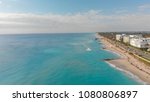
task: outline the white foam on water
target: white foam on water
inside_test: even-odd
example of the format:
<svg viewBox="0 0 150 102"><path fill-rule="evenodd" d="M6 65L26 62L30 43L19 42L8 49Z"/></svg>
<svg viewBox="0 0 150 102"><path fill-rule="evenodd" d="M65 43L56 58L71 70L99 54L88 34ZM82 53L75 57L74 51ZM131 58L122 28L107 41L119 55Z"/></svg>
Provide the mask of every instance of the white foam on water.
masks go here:
<svg viewBox="0 0 150 102"><path fill-rule="evenodd" d="M87 47L86 51L92 51L92 49L88 48Z"/></svg>
<svg viewBox="0 0 150 102"><path fill-rule="evenodd" d="M109 63L110 62L104 61L112 67L122 72L123 72L133 79L137 80L138 82L143 84L146 85L149 83L145 82L142 80L136 75L132 73L131 72L118 67L113 64Z"/></svg>

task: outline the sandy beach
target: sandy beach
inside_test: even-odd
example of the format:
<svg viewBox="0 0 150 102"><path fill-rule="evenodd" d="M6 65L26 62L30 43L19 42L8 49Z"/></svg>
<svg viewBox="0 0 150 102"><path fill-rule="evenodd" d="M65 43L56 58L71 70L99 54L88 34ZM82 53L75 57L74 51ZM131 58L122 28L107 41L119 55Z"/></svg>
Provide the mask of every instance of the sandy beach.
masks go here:
<svg viewBox="0 0 150 102"><path fill-rule="evenodd" d="M100 42L102 42L103 43L105 48L103 49L114 52L120 55L120 58L112 60L107 60L106 62L111 64L118 68L120 68L124 70L128 71L135 75L141 80L145 82L146 84L150 84L150 66L147 65L140 61L132 55L131 55L127 52L125 50L121 49L107 39L102 37L99 37Z"/></svg>

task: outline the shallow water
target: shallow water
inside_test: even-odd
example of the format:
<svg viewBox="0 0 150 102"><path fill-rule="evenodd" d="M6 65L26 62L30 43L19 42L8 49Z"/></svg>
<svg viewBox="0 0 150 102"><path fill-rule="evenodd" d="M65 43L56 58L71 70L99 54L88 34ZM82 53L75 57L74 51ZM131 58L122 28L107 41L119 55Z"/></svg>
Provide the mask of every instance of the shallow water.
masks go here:
<svg viewBox="0 0 150 102"><path fill-rule="evenodd" d="M0 84L16 84L27 85L25 84L34 85L73 85L131 85L142 84L136 79L121 71L117 70L110 65L104 62L104 59L109 58L114 58L119 57L114 53L108 52L101 49L103 45L101 45L96 41L94 39L95 34L83 34L72 34L41 34L7 35L0 35Z"/></svg>

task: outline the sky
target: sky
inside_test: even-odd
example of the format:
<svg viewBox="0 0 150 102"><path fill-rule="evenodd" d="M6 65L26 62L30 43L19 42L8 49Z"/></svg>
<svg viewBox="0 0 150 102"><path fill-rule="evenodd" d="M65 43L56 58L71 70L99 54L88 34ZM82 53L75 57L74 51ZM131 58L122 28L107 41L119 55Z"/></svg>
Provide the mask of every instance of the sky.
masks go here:
<svg viewBox="0 0 150 102"><path fill-rule="evenodd" d="M87 32L120 31L150 31L150 0L0 0L0 34L29 33L53 33L78 32Z"/></svg>

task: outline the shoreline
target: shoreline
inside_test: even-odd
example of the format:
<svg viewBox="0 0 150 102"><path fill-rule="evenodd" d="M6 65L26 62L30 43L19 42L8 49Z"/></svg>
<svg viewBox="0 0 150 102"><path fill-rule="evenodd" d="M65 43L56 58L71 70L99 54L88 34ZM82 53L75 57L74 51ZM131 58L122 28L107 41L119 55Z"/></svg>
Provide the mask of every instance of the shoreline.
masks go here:
<svg viewBox="0 0 150 102"><path fill-rule="evenodd" d="M138 76L127 70L122 68L120 68L111 63L107 61L105 61L105 62L117 70L118 70L124 73L128 76L140 83L142 83L142 85L148 85L148 83L138 77Z"/></svg>
<svg viewBox="0 0 150 102"><path fill-rule="evenodd" d="M150 83L150 74L148 74L150 71L150 70L149 66L146 65L137 59L133 56L126 52L125 50L121 49L108 41L106 41L108 40L102 37L100 37L98 38L100 42L104 45L105 48L103 50L109 51L118 55L120 57L115 59L111 59L107 60L106 58L105 62L115 67L119 70L125 70L123 71L127 73L128 71L130 75L130 73L132 74L136 77L138 78L135 78L139 80L138 81L145 83L149 85Z"/></svg>

